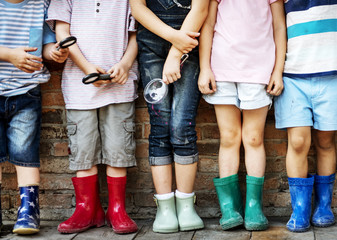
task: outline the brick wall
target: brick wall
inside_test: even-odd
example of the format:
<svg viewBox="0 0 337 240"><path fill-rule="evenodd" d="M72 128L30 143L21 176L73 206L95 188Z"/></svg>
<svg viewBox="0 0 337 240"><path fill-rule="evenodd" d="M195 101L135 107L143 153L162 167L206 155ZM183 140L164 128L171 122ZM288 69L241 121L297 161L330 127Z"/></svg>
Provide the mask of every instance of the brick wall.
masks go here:
<svg viewBox="0 0 337 240"><path fill-rule="evenodd" d="M43 93L43 106L41 146L41 175L40 196L41 218L45 220L60 220L68 218L73 212L75 204L75 198L71 178L75 174L68 169L68 149L66 131L66 119L63 99L60 87L62 65L56 64L47 64L52 76L49 82L42 85ZM213 185L212 179L217 176L218 170L217 158L219 143L219 134L213 107L209 105L202 100L199 107L197 121L198 145L200 156L195 190L197 194L197 205L198 211L202 217L209 217L220 216L220 212L215 191ZM145 218L154 217L155 211L155 204L153 200L154 187L152 181L151 174L147 159L148 151L148 137L150 129L149 118L144 100L140 91L140 96L137 101L136 120L136 129L137 149L136 154L138 166L128 170L127 207L132 216L136 218ZM267 157L266 177L264 190L264 203L266 216L283 216L290 215L290 202L285 167L286 143L286 132L274 129L274 119L272 109L268 115L265 134L265 142ZM2 167L3 171L2 193L1 197L4 219L15 220L16 212L20 202L18 193L15 168L6 162ZM108 198L104 165L100 167L101 200L103 207L107 207ZM240 169L241 189L244 194L245 188L244 182L245 176L244 162L241 161ZM314 163L314 151L311 149L309 160ZM335 198L334 207L336 207L337 203Z"/></svg>

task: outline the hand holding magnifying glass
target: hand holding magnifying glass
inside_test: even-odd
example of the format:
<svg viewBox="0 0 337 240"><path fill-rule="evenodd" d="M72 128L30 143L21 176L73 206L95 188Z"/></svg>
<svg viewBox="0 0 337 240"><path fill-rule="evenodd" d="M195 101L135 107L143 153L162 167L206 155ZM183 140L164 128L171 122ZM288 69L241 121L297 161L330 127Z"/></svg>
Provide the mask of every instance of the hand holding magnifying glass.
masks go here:
<svg viewBox="0 0 337 240"><path fill-rule="evenodd" d="M86 84L90 84L100 80L109 80L113 79L109 76L112 74L105 74L95 73L91 73L87 75L82 79L82 83Z"/></svg>
<svg viewBox="0 0 337 240"><path fill-rule="evenodd" d="M160 101L166 97L168 90L168 85L164 83L164 81L163 80L159 78L156 78L152 80L145 86L144 91L144 97L145 101L151 104L156 104L160 103ZM187 54L183 54L181 58L180 68L183 64L188 58L190 56Z"/></svg>
<svg viewBox="0 0 337 240"><path fill-rule="evenodd" d="M70 36L66 38L61 41L60 42L58 48L57 46L57 50L58 50L70 47L71 46L76 43L77 39L77 38L73 36Z"/></svg>

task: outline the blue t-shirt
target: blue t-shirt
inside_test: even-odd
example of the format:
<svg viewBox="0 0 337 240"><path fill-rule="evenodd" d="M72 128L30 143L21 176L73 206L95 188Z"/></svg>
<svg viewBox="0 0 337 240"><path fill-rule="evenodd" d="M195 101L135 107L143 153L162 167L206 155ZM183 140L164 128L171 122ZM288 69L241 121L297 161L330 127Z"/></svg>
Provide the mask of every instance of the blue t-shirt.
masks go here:
<svg viewBox="0 0 337 240"><path fill-rule="evenodd" d="M284 71L284 75L292 77L311 77L329 75L337 75L337 0L285 0L285 7L287 23L287 31L288 39L286 59Z"/></svg>
<svg viewBox="0 0 337 240"><path fill-rule="evenodd" d="M44 44L56 42L55 35L45 22L49 0L26 0L16 4L10 3L4 0L0 0L0 46L11 48L26 47L38 47L37 51L28 53L41 57L42 57L42 48ZM13 96L23 94L40 84L48 81L50 77L48 70L44 67L42 70L31 73L27 73L17 68L9 62L0 61L0 96Z"/></svg>

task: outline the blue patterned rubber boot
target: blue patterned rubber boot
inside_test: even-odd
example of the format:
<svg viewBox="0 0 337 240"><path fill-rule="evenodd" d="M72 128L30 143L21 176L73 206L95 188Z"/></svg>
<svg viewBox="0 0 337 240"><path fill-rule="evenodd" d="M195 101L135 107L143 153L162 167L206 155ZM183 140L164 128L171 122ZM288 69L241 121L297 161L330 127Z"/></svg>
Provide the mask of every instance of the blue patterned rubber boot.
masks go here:
<svg viewBox="0 0 337 240"><path fill-rule="evenodd" d="M290 219L286 225L289 231L296 232L304 232L309 230L310 226L311 204L311 199L314 181L314 177L312 175L308 175L308 178L288 178L290 194L291 196L291 203L293 212Z"/></svg>
<svg viewBox="0 0 337 240"><path fill-rule="evenodd" d="M17 221L14 227L13 232L19 234L25 235L32 234L39 232L40 225L39 196L39 186L28 186L26 187L19 187L20 191L21 205L18 210Z"/></svg>
<svg viewBox="0 0 337 240"><path fill-rule="evenodd" d="M335 174L327 176L322 176L316 175L314 176L315 180L314 186L315 198L315 207L314 212L312 218L312 224L317 227L327 227L335 224L335 218L333 213L331 209L331 203L333 194L333 190L335 179Z"/></svg>

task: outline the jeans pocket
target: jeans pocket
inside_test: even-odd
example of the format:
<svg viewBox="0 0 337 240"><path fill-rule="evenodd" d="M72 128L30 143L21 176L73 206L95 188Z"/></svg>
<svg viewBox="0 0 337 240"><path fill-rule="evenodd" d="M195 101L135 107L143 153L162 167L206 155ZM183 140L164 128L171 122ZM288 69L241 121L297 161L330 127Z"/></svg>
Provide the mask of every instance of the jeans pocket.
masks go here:
<svg viewBox="0 0 337 240"><path fill-rule="evenodd" d="M172 1L174 0L156 0L167 10L175 6L176 4Z"/></svg>
<svg viewBox="0 0 337 240"><path fill-rule="evenodd" d="M28 52L31 54L37 56L41 56L42 54L42 43L43 29L38 27L33 27L30 29L29 36L29 47L36 47L37 49L37 50L33 52Z"/></svg>
<svg viewBox="0 0 337 240"><path fill-rule="evenodd" d="M132 119L124 122L125 138L125 150L126 154L135 154L136 145L135 136L135 124L133 120Z"/></svg>
<svg viewBox="0 0 337 240"><path fill-rule="evenodd" d="M69 151L69 159L70 161L74 161L75 157L76 156L78 147L77 146L76 134L77 130L77 125L74 123L69 122L68 124L67 122L67 134L69 143L68 147Z"/></svg>
<svg viewBox="0 0 337 240"><path fill-rule="evenodd" d="M27 92L26 95L32 98L40 99L41 97L41 92L40 85L37 86Z"/></svg>

